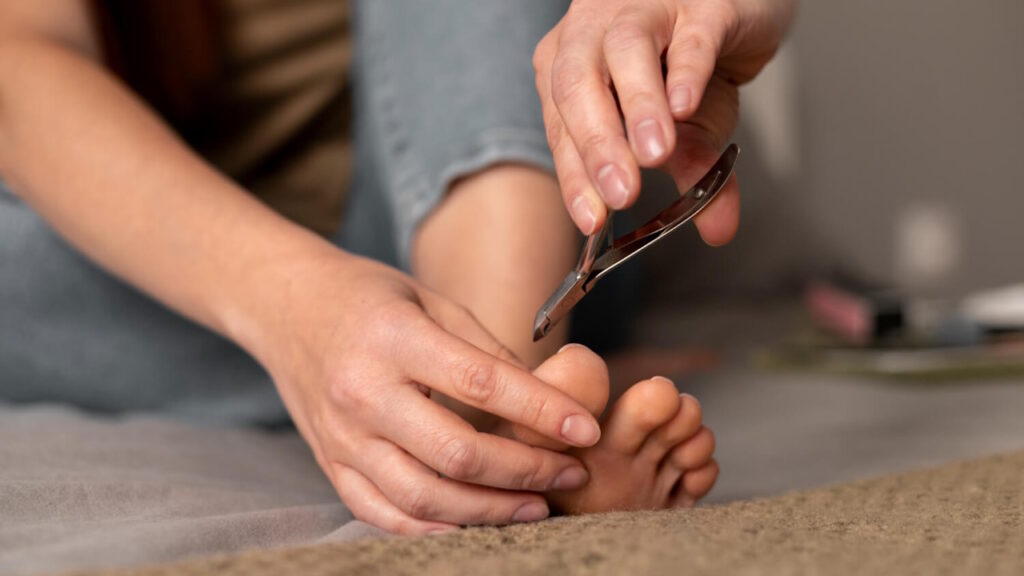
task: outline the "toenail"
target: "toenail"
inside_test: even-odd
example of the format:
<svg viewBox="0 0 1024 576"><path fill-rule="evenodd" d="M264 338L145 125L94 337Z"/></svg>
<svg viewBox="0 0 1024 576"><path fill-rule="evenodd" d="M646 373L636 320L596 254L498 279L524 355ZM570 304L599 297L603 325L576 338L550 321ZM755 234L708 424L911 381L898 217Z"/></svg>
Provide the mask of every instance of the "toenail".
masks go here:
<svg viewBox="0 0 1024 576"><path fill-rule="evenodd" d="M654 377L650 379L656 381L661 381L666 382L674 387L675 387L675 385L673 381L665 377L661 376L654 376Z"/></svg>
<svg viewBox="0 0 1024 576"><path fill-rule="evenodd" d="M559 349L557 353L561 353L565 351L570 349L574 349L589 350L586 346L578 343L568 343Z"/></svg>
<svg viewBox="0 0 1024 576"><path fill-rule="evenodd" d="M588 447L594 445L600 437L600 430L595 423L591 419L581 415L574 415L566 418L561 428L561 434L571 444L582 447Z"/></svg>
<svg viewBox="0 0 1024 576"><path fill-rule="evenodd" d="M548 516L548 508L544 503L538 502L531 502L519 508L512 516L512 522L532 522L542 520Z"/></svg>
<svg viewBox="0 0 1024 576"><path fill-rule="evenodd" d="M694 402L699 406L700 404L699 400L695 397L693 395L683 392L685 393L680 393L680 397L683 398L688 398Z"/></svg>
<svg viewBox="0 0 1024 576"><path fill-rule="evenodd" d="M550 489L553 490L573 490L582 487L589 479L589 475L583 467L577 466L573 466L561 472L552 483Z"/></svg>

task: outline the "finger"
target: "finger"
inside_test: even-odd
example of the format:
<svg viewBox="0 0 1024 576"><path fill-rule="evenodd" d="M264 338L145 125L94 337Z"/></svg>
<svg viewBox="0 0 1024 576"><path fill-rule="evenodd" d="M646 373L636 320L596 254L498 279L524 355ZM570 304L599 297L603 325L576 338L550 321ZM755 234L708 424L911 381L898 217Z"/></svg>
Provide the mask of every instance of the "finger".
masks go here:
<svg viewBox="0 0 1024 576"><path fill-rule="evenodd" d="M534 493L514 492L469 484L442 477L387 440L373 439L364 446L356 456L356 464L386 497L402 511L415 519L465 525L495 525L536 521L546 518L550 512L542 496Z"/></svg>
<svg viewBox="0 0 1024 576"><path fill-rule="evenodd" d="M528 369L525 363L520 360L511 349L501 343L484 327L470 310L453 302L447 298L424 289L420 295L427 313L440 327L449 333L454 334L488 354L522 369Z"/></svg>
<svg viewBox="0 0 1024 576"><path fill-rule="evenodd" d="M591 181L607 205L614 209L622 209L631 205L637 197L640 181L639 168L626 140L617 106L609 85L609 79L603 62L601 32L600 27L590 27L572 32L565 30L560 48L552 64L551 96L567 131L582 160Z"/></svg>
<svg viewBox="0 0 1024 576"><path fill-rule="evenodd" d="M557 41L545 38L538 46L534 56L534 65L536 73L536 87L541 101L547 140L552 153L563 201L574 223L583 234L590 235L603 226L607 213L606 206L591 182L581 158L567 132L551 96L550 44Z"/></svg>
<svg viewBox="0 0 1024 576"><path fill-rule="evenodd" d="M609 214L605 203L590 180L585 166L571 138L559 137L556 145L552 147L553 157L558 168L557 174L564 204L568 209L573 221L583 234L588 235L594 234L603 225ZM553 129L564 133L565 129L560 116L556 115L551 120Z"/></svg>
<svg viewBox="0 0 1024 576"><path fill-rule="evenodd" d="M669 110L662 73L661 56L671 32L671 22L665 11L626 9L612 22L604 38L604 55L624 118L633 152L641 165L648 167L657 166L667 158L674 145L675 135L673 118Z"/></svg>
<svg viewBox="0 0 1024 576"><path fill-rule="evenodd" d="M687 122L677 124L677 138L676 147L664 168L671 174L680 190L688 190L714 163L737 125L739 112L738 95L736 87L716 77L712 79L700 108ZM735 235L739 223L740 199L737 177L733 176L712 203L694 219L703 239L710 245L720 245L729 242Z"/></svg>
<svg viewBox="0 0 1024 576"><path fill-rule="evenodd" d="M666 83L668 99L671 112L677 121L687 120L699 107L704 97L706 87L714 72L725 33L724 18L716 11L717 7L708 12L701 13L691 12L678 18L669 44L666 51Z"/></svg>
<svg viewBox="0 0 1024 576"><path fill-rule="evenodd" d="M563 392L545 383L526 371L494 357L444 330L427 317L420 329L408 332L413 341L401 351L400 365L413 380L463 403L522 425L549 438L582 447L594 445L600 437L600 429L594 416L582 406Z"/></svg>
<svg viewBox="0 0 1024 576"><path fill-rule="evenodd" d="M380 422L370 423L378 434L405 450L428 467L452 479L496 488L537 491L580 488L588 480L587 473L580 463L568 455L532 447L517 441L478 432L452 412L417 393L411 387L400 388L389 400L387 409L391 412L405 415L398 427L386 427Z"/></svg>
<svg viewBox="0 0 1024 576"><path fill-rule="evenodd" d="M328 475L335 489L354 516L358 519L393 533L406 534L426 534L450 531L459 528L452 524L419 520L400 510L385 498L378 488L364 476L355 470L342 464L334 463L331 467L332 473Z"/></svg>

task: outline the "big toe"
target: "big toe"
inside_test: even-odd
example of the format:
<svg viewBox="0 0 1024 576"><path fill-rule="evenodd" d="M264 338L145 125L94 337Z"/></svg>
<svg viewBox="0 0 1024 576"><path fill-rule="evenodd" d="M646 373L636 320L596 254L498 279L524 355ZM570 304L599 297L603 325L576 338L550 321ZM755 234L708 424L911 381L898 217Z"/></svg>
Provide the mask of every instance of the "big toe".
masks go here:
<svg viewBox="0 0 1024 576"><path fill-rule="evenodd" d="M534 370L534 375L545 382L567 394L596 416L600 416L606 406L609 396L609 375L607 367L603 359L588 348L579 344L568 344Z"/></svg>
<svg viewBox="0 0 1024 576"><path fill-rule="evenodd" d="M601 441L615 451L624 454L636 454L652 434L671 421L679 412L681 398L674 385L670 380L660 377L656 377L633 384L613 406L606 419Z"/></svg>
<svg viewBox="0 0 1024 576"><path fill-rule="evenodd" d="M585 346L577 344L568 344L533 371L535 376L555 388L565 393L597 417L602 414L608 401L610 390L608 369L603 359ZM529 444L556 450L566 449L566 445L547 438L519 424L514 424L511 431L513 437Z"/></svg>

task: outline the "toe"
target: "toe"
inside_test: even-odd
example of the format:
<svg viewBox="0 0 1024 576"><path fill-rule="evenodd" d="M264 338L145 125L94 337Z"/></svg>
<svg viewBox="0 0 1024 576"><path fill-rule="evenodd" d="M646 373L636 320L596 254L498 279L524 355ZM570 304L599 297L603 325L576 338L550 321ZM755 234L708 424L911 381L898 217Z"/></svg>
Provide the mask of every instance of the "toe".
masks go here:
<svg viewBox="0 0 1024 576"><path fill-rule="evenodd" d="M670 458L675 466L684 470L694 470L700 468L710 461L715 448L715 440L712 431L706 427L702 427L694 436L678 445L671 453Z"/></svg>
<svg viewBox="0 0 1024 576"><path fill-rule="evenodd" d="M567 394L598 417L604 411L609 397L609 379L607 366L601 357L586 347L579 344L568 344L533 371L535 376Z"/></svg>
<svg viewBox="0 0 1024 576"><path fill-rule="evenodd" d="M607 367L599 356L584 346L577 344L568 344L533 371L536 377L571 397L597 417L603 413L609 397L609 380ZM563 450L567 448L565 444L549 439L526 427L518 424L510 424L499 428L498 433L510 436L531 445L556 450ZM504 432L507 427L511 432Z"/></svg>
<svg viewBox="0 0 1024 576"><path fill-rule="evenodd" d="M682 480L685 470L679 468L670 462L667 462L658 469L656 483L656 494L660 495L663 501L671 502L677 494L683 490L682 485Z"/></svg>
<svg viewBox="0 0 1024 576"><path fill-rule="evenodd" d="M687 498L693 503L704 497L712 488L719 474L719 468L717 462L713 459L703 466L703 467L686 472L682 477L680 494L677 498Z"/></svg>
<svg viewBox="0 0 1024 576"><path fill-rule="evenodd" d="M650 435L671 420L679 411L680 397L673 383L665 378L658 377L639 382L628 389L614 405L607 417L603 429L602 442L614 451L625 454L636 454L645 443Z"/></svg>
<svg viewBox="0 0 1024 576"><path fill-rule="evenodd" d="M657 429L648 437L642 450L642 457L650 461L661 462L671 450L684 441L692 437L702 428L702 415L699 402L692 396L685 394L681 394L678 412L668 422Z"/></svg>

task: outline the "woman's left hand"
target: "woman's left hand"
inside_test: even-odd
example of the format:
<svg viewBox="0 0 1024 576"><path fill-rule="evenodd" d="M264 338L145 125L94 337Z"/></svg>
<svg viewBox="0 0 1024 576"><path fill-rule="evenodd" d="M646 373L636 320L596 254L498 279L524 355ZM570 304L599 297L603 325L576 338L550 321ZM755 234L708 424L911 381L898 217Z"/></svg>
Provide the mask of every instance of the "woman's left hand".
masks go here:
<svg viewBox="0 0 1024 576"><path fill-rule="evenodd" d="M609 209L623 209L635 203L640 187L640 167L662 167L684 191L713 163L735 128L738 118L738 85L751 80L773 56L793 15L795 0L574 0L564 18L540 41L533 56L537 87L542 102L545 124L565 204L578 228L587 235L601 227ZM703 238L712 245L728 242L736 232L739 215L738 184L733 178L712 205L695 220Z"/></svg>

